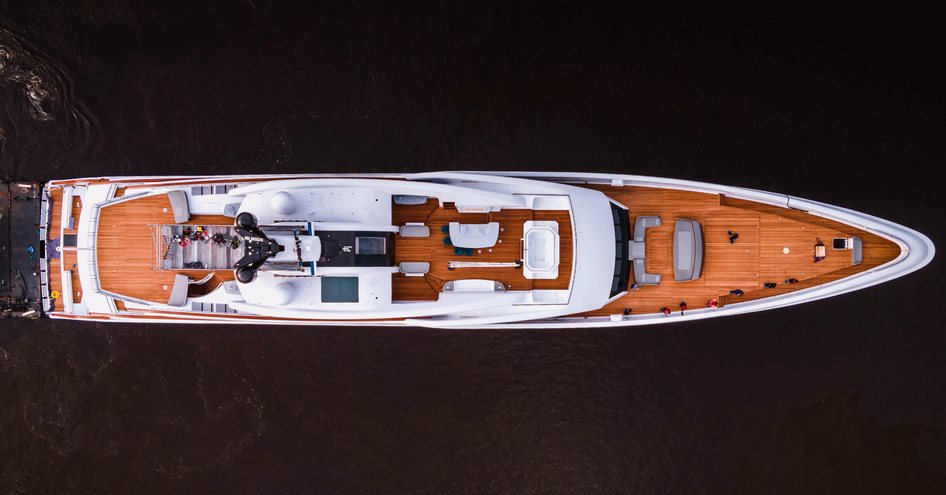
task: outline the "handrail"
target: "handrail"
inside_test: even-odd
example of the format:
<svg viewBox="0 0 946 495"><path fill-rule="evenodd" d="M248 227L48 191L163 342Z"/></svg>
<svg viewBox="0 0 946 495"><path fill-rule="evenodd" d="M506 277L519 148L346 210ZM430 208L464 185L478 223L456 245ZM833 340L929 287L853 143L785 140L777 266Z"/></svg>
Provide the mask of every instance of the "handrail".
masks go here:
<svg viewBox="0 0 946 495"><path fill-rule="evenodd" d="M96 255L90 258L87 266L89 279L92 284L92 292L110 297L118 300L140 304L151 307L155 305L153 302L122 295L107 290L101 287L98 271L97 256L97 238L100 211L102 207L123 201L147 195L151 193L147 193L125 197L121 197L116 200L108 200L92 205L89 212L87 243L83 250L90 251Z"/></svg>
<svg viewBox="0 0 946 495"><path fill-rule="evenodd" d="M102 202L97 203L93 206L101 208L100 207L108 206L148 196L166 194L168 191L154 191L152 190L125 196L114 197ZM114 189L114 184L112 187Z"/></svg>
<svg viewBox="0 0 946 495"><path fill-rule="evenodd" d="M50 226L51 202L51 198L45 186L41 194L40 229L40 239L46 245L45 256L40 257L40 268L41 278L40 283L42 307L44 312L49 312L52 308L49 289L49 264L47 259L50 255L48 247L48 230Z"/></svg>

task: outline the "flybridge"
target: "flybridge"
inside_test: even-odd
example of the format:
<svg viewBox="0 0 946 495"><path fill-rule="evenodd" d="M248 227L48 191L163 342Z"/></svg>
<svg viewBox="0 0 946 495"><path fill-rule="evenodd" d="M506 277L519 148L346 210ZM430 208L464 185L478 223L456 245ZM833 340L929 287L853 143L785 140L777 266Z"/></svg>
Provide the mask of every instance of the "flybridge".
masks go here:
<svg viewBox="0 0 946 495"><path fill-rule="evenodd" d="M47 217L42 194L42 185L26 182L3 182L0 191L0 316L5 317L40 317L43 313L43 303L44 295L48 297L47 288L41 282L41 275L48 267L45 260L46 246L43 237L45 230L44 221Z"/></svg>

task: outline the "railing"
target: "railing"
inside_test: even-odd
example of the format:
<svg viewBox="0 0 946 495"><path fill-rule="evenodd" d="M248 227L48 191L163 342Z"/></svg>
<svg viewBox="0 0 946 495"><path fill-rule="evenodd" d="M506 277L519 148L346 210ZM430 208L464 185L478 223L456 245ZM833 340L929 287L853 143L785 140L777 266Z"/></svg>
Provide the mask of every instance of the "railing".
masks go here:
<svg viewBox="0 0 946 495"><path fill-rule="evenodd" d="M45 250L45 255L40 257L40 266L41 278L40 282L42 306L44 312L49 312L52 308L49 290L49 264L47 259L49 255L48 250L48 230L50 226L51 199L45 186L42 191L41 198L40 229L40 240L47 246Z"/></svg>
<svg viewBox="0 0 946 495"><path fill-rule="evenodd" d="M153 192L148 192L111 199L92 205L89 210L88 229L85 246L77 248L92 253L86 266L89 279L92 285L92 292L113 298L107 302L114 313L115 310L114 299L148 306L154 306L152 302L122 295L111 292L101 287L98 271L96 251L100 212L102 207L153 194ZM110 198L114 193L115 185L111 185L108 195Z"/></svg>

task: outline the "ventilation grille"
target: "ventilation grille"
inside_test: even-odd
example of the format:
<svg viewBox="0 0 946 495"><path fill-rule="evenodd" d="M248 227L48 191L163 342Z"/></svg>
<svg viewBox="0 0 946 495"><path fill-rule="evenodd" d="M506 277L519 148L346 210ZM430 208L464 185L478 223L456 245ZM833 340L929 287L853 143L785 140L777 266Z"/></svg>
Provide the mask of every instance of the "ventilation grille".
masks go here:
<svg viewBox="0 0 946 495"><path fill-rule="evenodd" d="M239 186L236 184L230 184L228 185L219 185L197 186L191 188L191 196L197 196L215 194L226 194L230 190Z"/></svg>
<svg viewBox="0 0 946 495"><path fill-rule="evenodd" d="M230 308L227 304L211 303L203 303L195 302L191 304L191 310L195 312L212 313L219 313L238 314L237 310Z"/></svg>

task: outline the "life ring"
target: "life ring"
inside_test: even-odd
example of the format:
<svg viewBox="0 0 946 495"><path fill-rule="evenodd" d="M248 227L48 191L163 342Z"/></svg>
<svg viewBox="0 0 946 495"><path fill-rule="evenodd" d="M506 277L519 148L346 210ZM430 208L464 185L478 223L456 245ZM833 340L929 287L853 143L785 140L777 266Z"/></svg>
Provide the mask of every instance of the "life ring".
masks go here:
<svg viewBox="0 0 946 495"><path fill-rule="evenodd" d="M53 299L57 299L60 297L61 293L57 290L53 290L50 295L51 298Z"/></svg>

